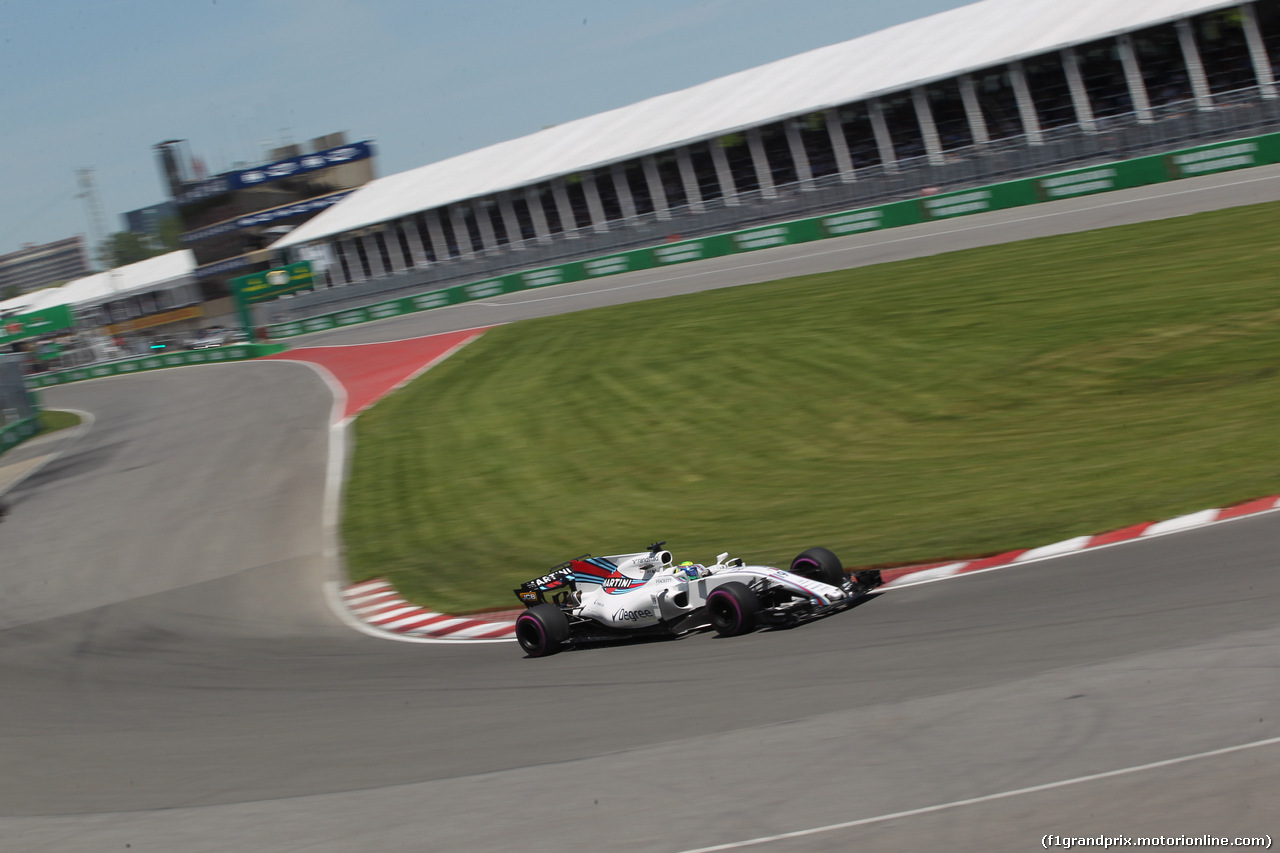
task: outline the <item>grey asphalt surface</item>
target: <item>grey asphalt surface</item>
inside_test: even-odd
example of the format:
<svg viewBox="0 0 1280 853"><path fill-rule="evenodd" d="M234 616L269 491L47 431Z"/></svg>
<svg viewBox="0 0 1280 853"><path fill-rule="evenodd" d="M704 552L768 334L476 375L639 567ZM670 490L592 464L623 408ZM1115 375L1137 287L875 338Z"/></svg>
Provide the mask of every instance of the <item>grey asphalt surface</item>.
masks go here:
<svg viewBox="0 0 1280 853"><path fill-rule="evenodd" d="M762 850L1035 849L1044 835L1276 835L1280 747L1263 742L1280 736L1280 513L1021 567L886 593L848 613L797 629L724 640L705 635L524 660L514 645L424 646L381 641L350 631L325 605L321 515L330 399L310 370L282 362L195 367L47 390L46 403L93 412L96 425L65 454L11 491L12 512L0 529L0 850L685 850L862 820L866 823L753 846ZM1280 198L1280 169L1257 170L1041 207L590 282L310 337L297 345L392 339L694 289L817 271L1019 237ZM1019 791L1245 744L1249 749L1031 792Z"/></svg>

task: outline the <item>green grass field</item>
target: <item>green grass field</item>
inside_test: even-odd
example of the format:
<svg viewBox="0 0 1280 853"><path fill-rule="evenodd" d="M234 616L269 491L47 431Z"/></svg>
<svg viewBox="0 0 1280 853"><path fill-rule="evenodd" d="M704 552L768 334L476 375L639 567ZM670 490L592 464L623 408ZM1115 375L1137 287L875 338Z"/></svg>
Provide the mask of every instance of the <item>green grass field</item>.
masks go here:
<svg viewBox="0 0 1280 853"><path fill-rule="evenodd" d="M40 430L38 434L44 434L80 425L82 419L77 415L71 412L58 410L45 410L40 412Z"/></svg>
<svg viewBox="0 0 1280 853"><path fill-rule="evenodd" d="M353 580L387 576L412 600L448 611L517 605L511 587L578 553L625 553L665 538L678 559L711 560L719 551L778 565L810 545L827 545L853 567L979 555L1027 547L1280 492L1280 242L1280 205L1270 204L527 321L493 330L359 418L344 520L345 546Z"/></svg>

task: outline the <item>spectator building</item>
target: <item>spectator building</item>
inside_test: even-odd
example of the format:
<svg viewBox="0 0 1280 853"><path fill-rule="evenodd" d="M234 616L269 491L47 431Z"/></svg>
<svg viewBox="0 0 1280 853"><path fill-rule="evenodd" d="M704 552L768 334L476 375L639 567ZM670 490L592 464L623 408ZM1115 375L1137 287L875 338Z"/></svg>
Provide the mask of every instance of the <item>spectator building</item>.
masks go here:
<svg viewBox="0 0 1280 853"><path fill-rule="evenodd" d="M276 261L313 259L323 286L277 307L298 318L375 300L404 288L429 289L463 280L686 237L1081 166L1280 129L1276 76L1280 54L1280 0L1223 3L1218 0L985 0L373 181L271 244ZM225 256L247 258L244 245Z"/></svg>
<svg viewBox="0 0 1280 853"><path fill-rule="evenodd" d="M48 312L65 305L72 327L44 337L56 340L62 352L58 366L68 367L150 351L157 342L164 348L180 346L204 327L218 323L229 323L232 318L215 316L204 301L194 275L195 263L191 250L180 250L79 278L55 288L49 288L18 298L0 302L0 317ZM40 341L26 340L10 348L29 353Z"/></svg>
<svg viewBox="0 0 1280 853"><path fill-rule="evenodd" d="M268 268L268 244L345 198L354 190L372 179L374 172L374 145L372 141L347 143L342 132L313 139L307 152L298 144L272 150L269 162L206 177L199 162L192 159L183 140L169 140L155 146L164 182L182 226L181 242L195 257L195 277L207 302L228 298L228 280Z"/></svg>
<svg viewBox="0 0 1280 853"><path fill-rule="evenodd" d="M16 311L27 312L45 310L58 305L67 305L73 310L78 329L110 336L131 337L138 333L179 335L194 331L207 319L222 319L209 313L196 282L194 257L190 250L180 250L73 280L57 288L50 288L24 300L16 300L11 307ZM1 311L8 303L0 303Z"/></svg>
<svg viewBox="0 0 1280 853"><path fill-rule="evenodd" d="M28 245L17 251L0 257L0 299L10 298L88 275L91 271L82 236L77 236L41 245Z"/></svg>

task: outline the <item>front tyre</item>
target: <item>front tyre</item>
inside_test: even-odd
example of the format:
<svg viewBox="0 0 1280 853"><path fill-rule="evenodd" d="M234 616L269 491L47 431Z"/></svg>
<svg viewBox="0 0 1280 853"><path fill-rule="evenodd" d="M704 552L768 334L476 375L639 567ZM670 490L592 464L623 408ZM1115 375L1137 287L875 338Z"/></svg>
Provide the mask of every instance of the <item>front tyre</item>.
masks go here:
<svg viewBox="0 0 1280 853"><path fill-rule="evenodd" d="M562 610L554 604L542 603L527 609L517 617L515 625L515 635L522 649L531 657L547 656L558 652L569 636L570 630L568 618Z"/></svg>
<svg viewBox="0 0 1280 853"><path fill-rule="evenodd" d="M754 627L759 606L757 594L744 584L734 581L730 581L718 586L706 598L706 609L712 626L720 636L736 636L746 633Z"/></svg>
<svg viewBox="0 0 1280 853"><path fill-rule="evenodd" d="M807 550L796 557L791 563L790 572L832 586L840 586L844 580L844 569L838 557L828 549L821 547L815 547Z"/></svg>

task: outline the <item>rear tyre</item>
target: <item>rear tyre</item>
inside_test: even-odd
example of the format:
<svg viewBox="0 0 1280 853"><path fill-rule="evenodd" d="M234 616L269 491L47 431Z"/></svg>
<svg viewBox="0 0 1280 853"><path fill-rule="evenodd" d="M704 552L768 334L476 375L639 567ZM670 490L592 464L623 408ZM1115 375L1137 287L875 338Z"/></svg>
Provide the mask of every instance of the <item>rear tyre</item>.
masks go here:
<svg viewBox="0 0 1280 853"><path fill-rule="evenodd" d="M720 636L736 636L748 632L755 626L759 605L758 597L749 587L739 582L730 581L718 586L707 596L706 605L708 616L713 627Z"/></svg>
<svg viewBox="0 0 1280 853"><path fill-rule="evenodd" d="M807 550L796 557L792 562L790 568L790 572L833 586L840 586L844 579L844 569L838 557L828 549L821 547L815 547Z"/></svg>
<svg viewBox="0 0 1280 853"><path fill-rule="evenodd" d="M527 609L517 617L515 625L515 635L522 649L531 657L547 656L558 652L569 636L570 630L568 618L560 608L554 604L542 603Z"/></svg>

